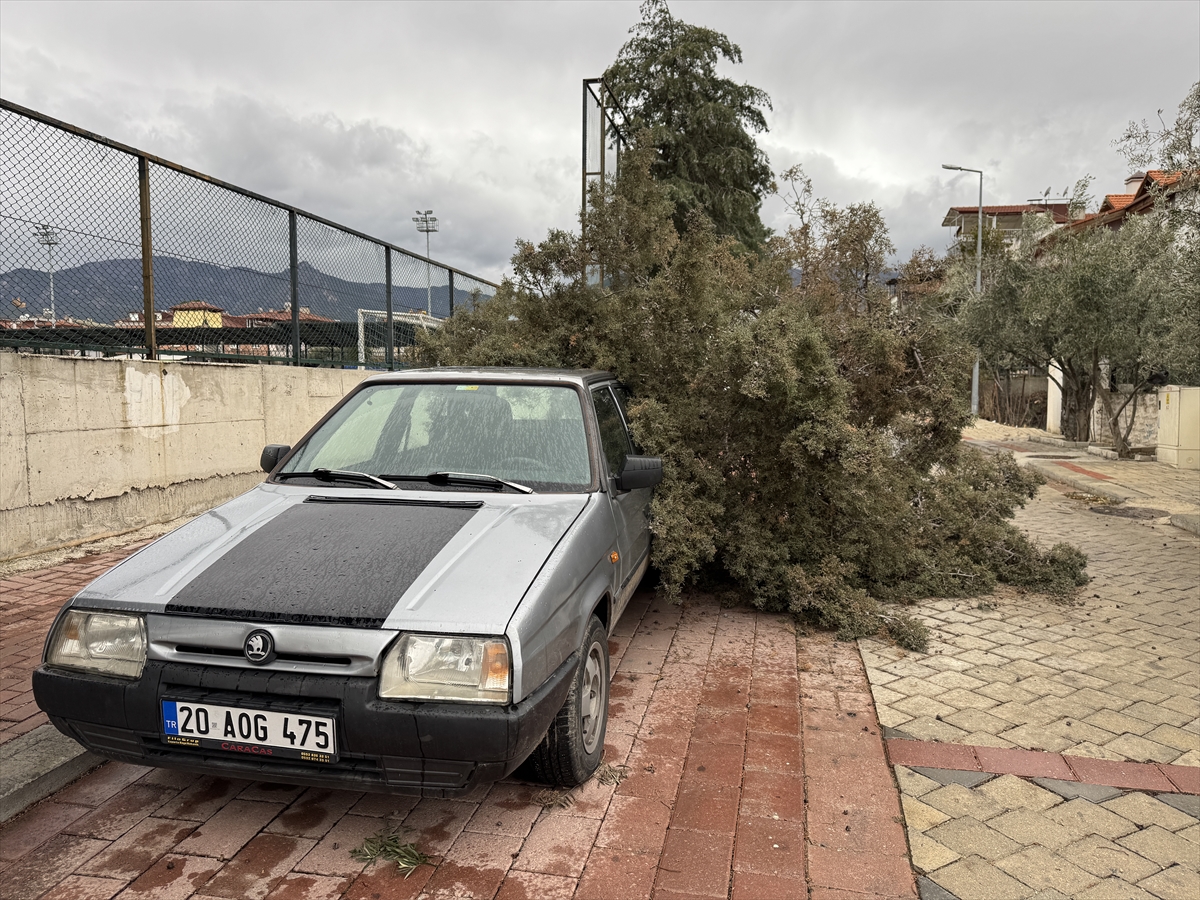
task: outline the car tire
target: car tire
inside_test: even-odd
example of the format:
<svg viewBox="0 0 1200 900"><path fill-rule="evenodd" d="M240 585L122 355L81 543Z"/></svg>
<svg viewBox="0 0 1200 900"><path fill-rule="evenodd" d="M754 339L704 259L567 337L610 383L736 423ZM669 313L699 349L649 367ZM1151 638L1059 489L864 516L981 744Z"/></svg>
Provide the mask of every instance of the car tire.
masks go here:
<svg viewBox="0 0 1200 900"><path fill-rule="evenodd" d="M589 779L599 765L603 755L608 709L609 687L609 662L607 632L600 620L593 615L581 648L579 664L566 700L552 722L545 737L528 759L533 776L539 781L559 787L575 787Z"/></svg>

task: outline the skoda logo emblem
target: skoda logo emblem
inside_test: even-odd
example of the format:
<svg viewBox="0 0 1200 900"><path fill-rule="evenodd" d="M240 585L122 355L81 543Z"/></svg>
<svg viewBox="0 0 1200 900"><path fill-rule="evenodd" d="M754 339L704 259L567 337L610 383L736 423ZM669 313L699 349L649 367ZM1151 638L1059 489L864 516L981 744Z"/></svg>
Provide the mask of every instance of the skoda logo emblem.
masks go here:
<svg viewBox="0 0 1200 900"><path fill-rule="evenodd" d="M273 661L276 655L274 641L270 633L260 629L250 633L245 640L243 650L246 658L252 665L264 665Z"/></svg>

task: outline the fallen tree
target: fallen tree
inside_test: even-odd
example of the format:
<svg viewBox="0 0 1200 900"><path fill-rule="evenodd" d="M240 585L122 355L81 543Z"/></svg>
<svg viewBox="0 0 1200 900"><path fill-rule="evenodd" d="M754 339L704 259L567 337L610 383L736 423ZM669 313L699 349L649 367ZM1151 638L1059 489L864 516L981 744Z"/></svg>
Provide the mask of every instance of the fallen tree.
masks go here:
<svg viewBox="0 0 1200 900"><path fill-rule="evenodd" d="M429 365L507 365L599 368L616 372L637 397L630 409L637 438L647 452L663 456L666 476L653 502L654 560L664 592L676 598L687 584L699 584L770 610L790 610L848 638L886 630L907 647L924 647L925 629L898 607L885 608L879 602L986 593L1000 580L1043 590L1068 591L1083 581L1084 555L1065 545L1041 552L1007 520L1036 490L1040 479L1005 457L987 457L962 447L959 433L969 417L962 397L971 354L940 313L936 296L895 309L873 273L890 246L879 211L869 204L843 209L813 201L801 174L795 201L800 223L786 236L773 238L760 256L717 234L703 214L693 211L681 236L673 226L674 202L650 174L652 151L642 147L626 154L619 183L595 187L581 235L555 231L539 244L518 242L512 276L485 305L455 314L441 330L421 336L419 358Z"/></svg>

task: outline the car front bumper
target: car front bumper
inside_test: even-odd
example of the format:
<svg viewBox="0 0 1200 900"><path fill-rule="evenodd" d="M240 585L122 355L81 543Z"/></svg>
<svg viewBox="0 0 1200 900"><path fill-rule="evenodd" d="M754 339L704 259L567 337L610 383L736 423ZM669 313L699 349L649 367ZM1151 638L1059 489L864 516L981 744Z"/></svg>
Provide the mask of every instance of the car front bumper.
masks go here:
<svg viewBox="0 0 1200 900"><path fill-rule="evenodd" d="M378 697L376 678L297 674L148 661L140 679L132 682L41 666L33 675L35 701L58 729L100 756L136 764L179 768L236 778L429 796L455 796L510 774L538 745L565 699L579 661L574 653L537 690L517 704L502 707L478 704L383 700ZM340 752L337 761L323 764L249 756L232 752L168 745L162 741L161 701L165 698L335 718Z"/></svg>

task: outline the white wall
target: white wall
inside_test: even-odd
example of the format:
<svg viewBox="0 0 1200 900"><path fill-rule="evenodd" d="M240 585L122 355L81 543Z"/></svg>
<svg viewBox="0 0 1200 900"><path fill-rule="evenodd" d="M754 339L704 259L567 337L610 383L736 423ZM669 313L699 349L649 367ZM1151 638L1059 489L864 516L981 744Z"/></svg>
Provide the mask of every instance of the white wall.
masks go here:
<svg viewBox="0 0 1200 900"><path fill-rule="evenodd" d="M264 477L257 464L266 443L293 443L368 372L363 371L275 366L85 359L0 352L0 559L29 554L203 511L250 488Z"/></svg>
<svg viewBox="0 0 1200 900"><path fill-rule="evenodd" d="M1047 419L1045 430L1051 434L1061 434L1062 402L1062 391L1060 386L1062 381L1062 370L1057 362L1051 362L1049 369L1049 375L1047 379Z"/></svg>

